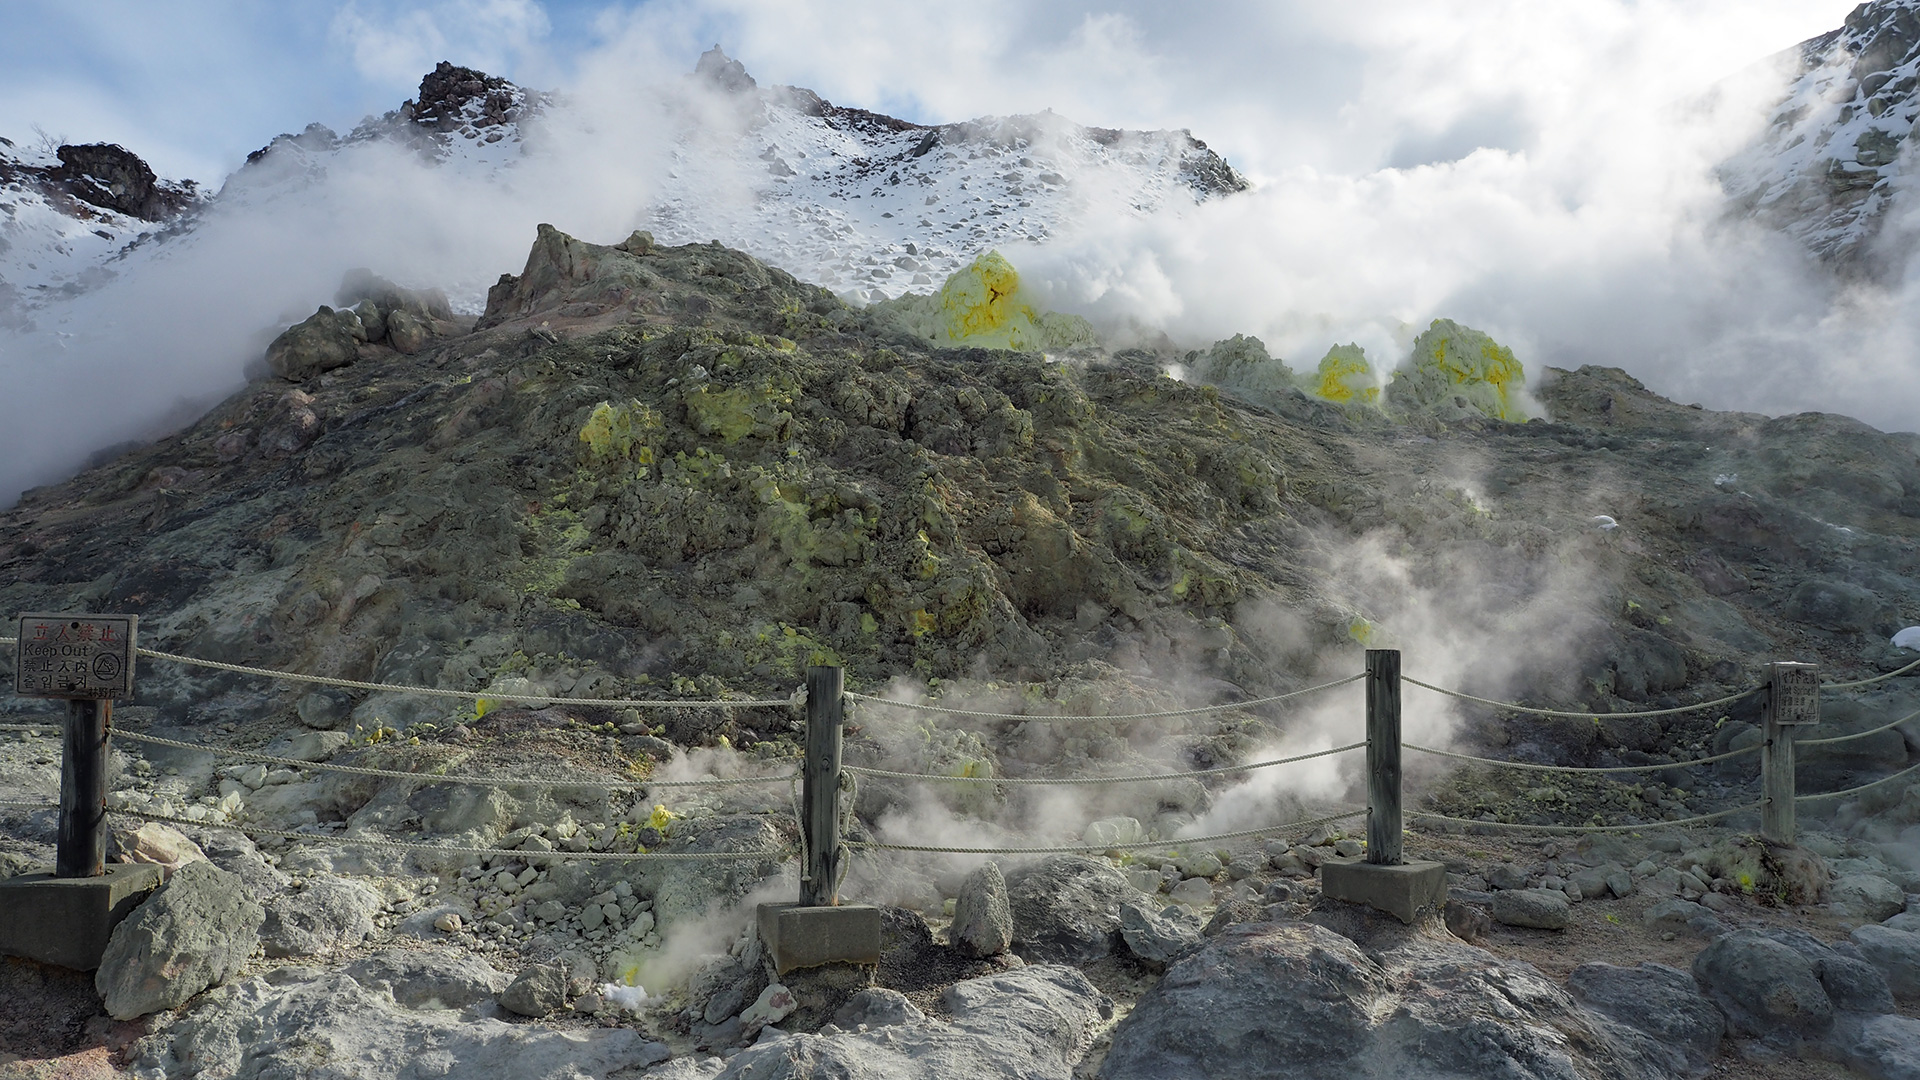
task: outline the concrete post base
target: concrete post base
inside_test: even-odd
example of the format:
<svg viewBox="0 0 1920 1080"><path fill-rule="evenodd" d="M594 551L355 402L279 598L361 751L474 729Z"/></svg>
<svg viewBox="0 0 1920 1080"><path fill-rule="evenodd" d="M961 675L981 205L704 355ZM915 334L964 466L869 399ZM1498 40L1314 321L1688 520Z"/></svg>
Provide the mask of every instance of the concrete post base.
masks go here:
<svg viewBox="0 0 1920 1080"><path fill-rule="evenodd" d="M1323 896L1371 907L1391 914L1410 925L1420 913L1443 915L1448 889L1444 864L1437 862L1411 862L1395 865L1386 865L1328 860L1321 865L1322 890Z"/></svg>
<svg viewBox="0 0 1920 1080"><path fill-rule="evenodd" d="M792 970L839 962L866 965L879 964L881 949L881 924L879 908L867 905L813 906L783 903L758 906L758 931L774 961L776 973L782 975Z"/></svg>
<svg viewBox="0 0 1920 1080"><path fill-rule="evenodd" d="M82 971L98 969L112 930L161 883L160 868L151 865L109 863L98 877L60 878L48 870L0 879L0 953Z"/></svg>

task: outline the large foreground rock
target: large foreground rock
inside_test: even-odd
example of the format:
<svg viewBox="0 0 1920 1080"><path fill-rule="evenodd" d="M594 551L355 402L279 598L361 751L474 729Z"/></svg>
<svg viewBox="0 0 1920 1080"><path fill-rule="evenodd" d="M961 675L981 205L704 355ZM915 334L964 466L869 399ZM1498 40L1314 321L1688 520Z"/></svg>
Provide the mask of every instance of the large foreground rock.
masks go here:
<svg viewBox="0 0 1920 1080"><path fill-rule="evenodd" d="M277 375L290 381L300 382L319 374L351 363L358 357L357 347L367 341L367 332L357 312L321 306L314 315L286 330L269 345L266 356L267 363Z"/></svg>
<svg viewBox="0 0 1920 1080"><path fill-rule="evenodd" d="M478 1014L477 1009L450 1009L445 996L470 997L477 973L456 957L441 952L439 958L411 963L390 956L375 966L362 962L336 973L296 967L240 981L213 991L171 1028L136 1043L130 1055L134 1074L155 1080L220 1077L224 1080L346 1080L372 1076L397 1080L597 1080L614 1075L627 1075L666 1058L667 1048L628 1028L608 1028L562 1031L535 1025L511 1024Z"/></svg>
<svg viewBox="0 0 1920 1080"><path fill-rule="evenodd" d="M1657 1046L1673 1051L1669 1066L1674 1072L1692 1073L1704 1071L1716 1053L1725 1030L1725 1020L1720 1010L1701 994L1691 974L1657 963L1643 963L1632 969L1603 963L1586 963L1574 969L1568 976L1568 988L1580 1003L1649 1035Z"/></svg>
<svg viewBox="0 0 1920 1080"><path fill-rule="evenodd" d="M1090 1044L1100 1021L1112 1015L1112 1003L1077 970L1057 965L1035 965L1012 972L955 983L944 993L943 1002L951 1014L951 1022L929 1019L910 1008L894 1011L901 1021L861 1032L767 1036L732 1058L679 1059L645 1074L648 1080L812 1080L817 1077L842 1077L866 1080L1067 1080ZM866 1012L866 1022L886 1018Z"/></svg>
<svg viewBox="0 0 1920 1080"><path fill-rule="evenodd" d="M1883 973L1892 992L1896 997L1909 1000L1920 998L1920 934L1878 925L1857 927L1850 935L1852 943L1858 947L1863 958Z"/></svg>
<svg viewBox="0 0 1920 1080"><path fill-rule="evenodd" d="M1756 930L1743 930L1722 936L1696 955L1691 968L1696 980L1727 1017L1731 1034L1784 1042L1821 1037L1833 1025L1834 1007L1820 982L1814 960L1793 947Z"/></svg>
<svg viewBox="0 0 1920 1080"><path fill-rule="evenodd" d="M1570 905L1565 894L1559 890L1537 889L1508 890L1494 892L1491 909L1494 920L1507 925L1554 930L1566 929L1571 919Z"/></svg>
<svg viewBox="0 0 1920 1080"><path fill-rule="evenodd" d="M1120 905L1139 896L1122 874L1105 861L1078 855L1058 855L1015 871L1008 878L1009 900L1013 922L1013 940L1017 953L1032 961L1082 964L1109 954L1120 926Z"/></svg>
<svg viewBox="0 0 1920 1080"><path fill-rule="evenodd" d="M1013 924L1006 882L997 864L989 862L970 872L962 884L956 903L949 935L951 945L965 956L977 958L1005 953L1012 944Z"/></svg>
<svg viewBox="0 0 1920 1080"><path fill-rule="evenodd" d="M1193 955L1177 962L1118 1027L1099 1073L1101 1080L1193 1080L1229 1076L1251 1080L1482 1080L1489 1077L1573 1080L1578 1077L1648 1078L1669 1076L1661 1055L1643 1035L1585 1011L1530 966L1503 961L1471 945L1428 937L1421 931L1384 928L1368 940L1368 949L1327 928L1308 923L1249 923L1226 930Z"/></svg>
<svg viewBox="0 0 1920 1080"><path fill-rule="evenodd" d="M238 971L258 943L258 933L266 913L246 894L240 878L202 860L181 865L171 879L114 929L94 980L108 1014L123 1021L180 1005L207 988L222 983Z"/></svg>
<svg viewBox="0 0 1920 1080"><path fill-rule="evenodd" d="M260 931L265 954L271 957L312 956L357 945L374 931L373 915L383 906L379 894L363 883L329 875L319 875L312 879L302 891L294 895L273 897L265 906L267 915Z"/></svg>

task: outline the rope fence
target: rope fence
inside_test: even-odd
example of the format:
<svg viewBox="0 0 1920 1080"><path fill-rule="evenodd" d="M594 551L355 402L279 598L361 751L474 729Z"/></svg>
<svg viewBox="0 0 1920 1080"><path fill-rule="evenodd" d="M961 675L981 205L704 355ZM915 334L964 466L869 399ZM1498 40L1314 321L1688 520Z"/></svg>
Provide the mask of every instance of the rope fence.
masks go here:
<svg viewBox="0 0 1920 1080"><path fill-rule="evenodd" d="M792 849L780 851L666 853L662 852L577 852L562 850L510 849L431 844L362 836L330 836L316 833L282 830L230 822L195 821L187 818L132 810L110 810L109 814L141 820L206 829L222 829L254 836L402 851L476 856L484 858L545 859L617 862L657 861L748 861L787 862L795 856Z"/></svg>
<svg viewBox="0 0 1920 1080"><path fill-rule="evenodd" d="M503 788L562 788L601 787L623 790L715 786L784 782L797 774L785 773L766 776L680 780L627 779L622 780L518 778L420 772L314 762L228 747L213 747L136 732L115 729L114 736L138 742L299 769L434 783L452 783Z"/></svg>
<svg viewBox="0 0 1920 1080"><path fill-rule="evenodd" d="M1880 675L1858 680L1839 682L1821 682L1822 689L1852 689L1879 683L1920 669L1920 658L1900 668Z"/></svg>
<svg viewBox="0 0 1920 1080"><path fill-rule="evenodd" d="M1076 854L1159 849L1174 849L1207 843L1261 836L1310 828L1364 816L1369 812L1364 808L1337 814L1255 829L1201 836L1150 841L1090 845L1086 844L1039 847L991 848L896 844L873 841L843 840L845 846L858 849L915 852L987 855L1004 854Z"/></svg>
<svg viewBox="0 0 1920 1080"><path fill-rule="evenodd" d="M138 647L139 656L228 672L292 682L333 687L472 701L496 701L546 705L593 706L615 708L718 708L787 707L794 703L789 699L752 699L730 700L616 699L577 698L489 691L463 691L316 676L220 662Z"/></svg>
<svg viewBox="0 0 1920 1080"><path fill-rule="evenodd" d="M1528 832L1568 834L1635 832L1708 823L1742 813L1760 810L1766 805L1763 801L1710 813L1679 819L1633 824L1607 825L1540 825L1468 819L1419 810L1408 811L1410 816L1421 819L1441 821L1463 826Z"/></svg>
<svg viewBox="0 0 1920 1080"><path fill-rule="evenodd" d="M1813 739L1795 738L1795 746L1835 745L1868 737L1897 727L1920 716L1920 710L1916 710L1894 721L1869 729L1842 736Z"/></svg>
<svg viewBox="0 0 1920 1080"><path fill-rule="evenodd" d="M1793 748L1839 745L1879 735L1920 718L1920 710L1859 732L1800 739L1801 726L1818 721L1818 691L1858 690L1920 669L1920 660L1869 679L1820 683L1814 664L1774 664L1772 682L1697 703L1666 708L1606 713L1534 707L1470 694L1400 675L1398 650L1368 650L1365 672L1280 694L1214 705L1099 715L1002 712L888 698L845 690L840 668L812 667L804 690L781 699L608 699L449 689L306 675L140 648L136 655L168 663L307 685L468 701L611 708L806 708L806 756L799 769L763 775L664 780L641 776L552 778L483 775L450 771L472 757L464 753L423 770L315 761L232 746L210 745L136 731L111 731L129 742L284 768L429 784L457 784L497 788L644 790L786 784L799 840L776 849L690 852L622 851L482 847L292 829L131 809L108 811L117 817L291 841L463 858L603 862L800 862L801 907L836 905L851 851L986 856L1034 856L1172 850L1307 830L1365 817L1367 864L1402 866L1401 838L1409 821L1438 827L1548 834L1626 833L1700 826L1759 811L1767 839L1792 843L1794 805L1855 796L1917 775L1920 764L1845 790L1807 795L1794 793ZM1238 775L1366 750L1367 806L1253 829L1118 843L1078 843L999 847L904 843L847 837L842 823L852 819L862 777L927 783L1022 786L1096 786L1193 781ZM1243 712L1283 703L1365 681L1366 739L1286 757L1211 768L1105 776L952 776L843 764L847 707L888 708L984 721L1130 723ZM1578 777L1685 770L1759 753L1764 796L1760 801L1675 819L1614 824L1529 823L1476 819L1401 807L1401 755L1404 750L1480 766ZM1763 695L1765 736L1759 744L1688 760L1585 767L1498 759L1406 742L1401 737L1400 683L1404 682L1459 702L1526 716L1598 721L1655 718L1702 712ZM60 803L0 799L0 809L61 812L60 863L70 866L68 829L88 799L63 790ZM94 747L79 759L104 776L105 708L95 710ZM60 720L0 724L0 731L52 735L65 730ZM87 715L81 704L72 705L75 726ZM1337 895L1331 870L1322 888ZM1035 707L1069 708L1057 699ZM613 846L600 832L594 846Z"/></svg>
<svg viewBox="0 0 1920 1080"><path fill-rule="evenodd" d="M1449 697L1495 708L1503 711L1550 717L1576 719L1629 719L1668 716L1708 709L1732 703L1759 691L1765 687L1755 687L1720 698L1688 705L1656 710L1604 713L1539 708L1480 697L1441 687L1402 675L1402 681Z"/></svg>
<svg viewBox="0 0 1920 1080"><path fill-rule="evenodd" d="M1795 796L1794 802L1808 802L1839 798L1856 794L1891 783L1920 771L1920 765L1915 765L1901 771L1868 783L1844 790L1813 795Z"/></svg>
<svg viewBox="0 0 1920 1080"><path fill-rule="evenodd" d="M1481 757L1408 743L1402 743L1403 748L1431 755L1486 765L1532 771L1572 774L1606 774L1653 771L1698 766L1731 759L1761 751L1762 747L1758 745L1692 760L1638 765L1595 767L1560 766Z"/></svg>
<svg viewBox="0 0 1920 1080"><path fill-rule="evenodd" d="M1021 778L954 776L890 771L858 766L842 766L844 772L866 776L935 782L1025 785L1102 785L1191 779L1210 776L1229 775L1335 755L1365 748L1367 743L1362 742L1285 758L1211 769L1110 777L1075 777Z"/></svg>
<svg viewBox="0 0 1920 1080"><path fill-rule="evenodd" d="M1350 684L1366 677L1361 673L1342 679L1282 694L1244 701L1209 706L1126 714L1098 715L1058 715L990 712L895 700L851 692L845 694L850 700L904 709L980 719L1062 722L1085 721L1122 722L1183 717L1254 708L1277 703Z"/></svg>

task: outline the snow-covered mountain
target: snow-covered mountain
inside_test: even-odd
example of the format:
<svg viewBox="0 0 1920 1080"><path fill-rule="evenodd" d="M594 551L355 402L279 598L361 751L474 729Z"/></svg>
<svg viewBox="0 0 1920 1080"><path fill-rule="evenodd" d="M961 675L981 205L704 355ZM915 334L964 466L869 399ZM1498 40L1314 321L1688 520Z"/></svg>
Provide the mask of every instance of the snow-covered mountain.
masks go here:
<svg viewBox="0 0 1920 1080"><path fill-rule="evenodd" d="M1146 214L1244 190L1247 184L1225 161L1186 131L1139 132L1086 127L1049 112L928 126L826 101L808 89L763 86L717 47L702 56L684 91L660 98L668 134L667 160L647 206L633 206L631 219L667 243L719 240L857 299L878 299L932 286L987 248L1040 240L1113 213ZM21 328L48 321L60 304L119 275L136 274L173 245L189 245L204 216L221 209L267 209L306 197L331 170L349 168L355 150L372 146L409 151L461 183L491 182L510 190L556 142L544 129L579 103L444 62L422 80L418 97L341 135L319 124L273 139L208 197L192 182L163 182L134 154L119 147L69 146L36 150L0 141L0 324ZM478 311L485 284L444 282L456 304Z"/></svg>
<svg viewBox="0 0 1920 1080"><path fill-rule="evenodd" d="M158 178L142 159L119 145L23 145L0 137L0 326L19 325L29 308L86 291L106 280L129 252L177 228L205 199L194 181L172 182Z"/></svg>
<svg viewBox="0 0 1920 1080"><path fill-rule="evenodd" d="M1721 176L1735 211L1790 234L1837 268L1871 275L1883 268L1902 238L1887 231L1910 199L1916 170L1909 139L1920 105L1920 0L1875 0L1854 9L1841 28L1806 41L1781 57L1792 79L1763 136L1723 165Z"/></svg>

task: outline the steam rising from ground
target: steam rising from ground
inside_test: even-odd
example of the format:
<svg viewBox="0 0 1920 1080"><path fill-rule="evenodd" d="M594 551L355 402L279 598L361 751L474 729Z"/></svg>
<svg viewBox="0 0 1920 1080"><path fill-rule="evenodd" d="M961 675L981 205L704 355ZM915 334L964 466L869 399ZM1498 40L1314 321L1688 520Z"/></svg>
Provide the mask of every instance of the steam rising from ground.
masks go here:
<svg viewBox="0 0 1920 1080"><path fill-rule="evenodd" d="M1313 610L1271 602L1242 604L1233 631L1241 645L1311 686L1362 672L1365 647L1400 649L1406 676L1481 695L1563 695L1574 689L1554 681L1579 668L1584 613L1605 602L1605 589L1579 532L1536 550L1461 542L1418 548L1400 527L1388 526L1360 536L1316 536L1318 593ZM1132 816L1161 840L1267 828L1365 804L1363 750L1224 777L1113 785L1007 786L861 778L874 789L859 802L883 842L973 848L1082 844L1090 822ZM1114 723L1067 718L1003 721L863 706L856 720L884 753L878 767L900 772L963 775L1078 777L1154 774L1287 758L1365 741L1364 685L1352 683L1254 712L1262 723L1232 713ZM1153 654L1100 680L1104 694L1064 681L1038 696L1070 713L1119 714L1214 704L1224 684L1185 657ZM1403 740L1444 749L1452 742L1461 716L1449 699L1403 683ZM937 699L942 706L986 712L1043 712L1029 689L977 683L947 686ZM904 903L920 901L925 882L887 869L858 882ZM941 856L935 873L960 874L986 856ZM1415 755L1406 762L1410 784L1443 771ZM886 696L901 701L926 701L922 688L900 683ZM1329 640L1326 629L1336 621L1342 641ZM1251 695L1291 688L1248 686Z"/></svg>

